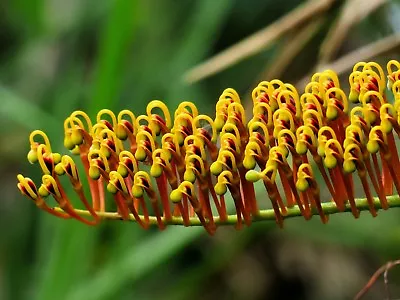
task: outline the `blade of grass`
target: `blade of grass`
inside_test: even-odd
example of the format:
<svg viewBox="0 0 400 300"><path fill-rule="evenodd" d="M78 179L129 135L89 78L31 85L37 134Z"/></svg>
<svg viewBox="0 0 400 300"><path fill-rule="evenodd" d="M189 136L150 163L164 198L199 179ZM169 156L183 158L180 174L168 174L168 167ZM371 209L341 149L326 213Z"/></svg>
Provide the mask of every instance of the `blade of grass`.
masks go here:
<svg viewBox="0 0 400 300"><path fill-rule="evenodd" d="M111 12L99 45L99 52L97 62L97 69L95 73L95 78L93 86L93 94L89 106L89 114L93 115L97 112L98 108L111 108L117 99L118 94L118 90L122 82L123 71L125 67L124 60L128 54L128 46L138 26L140 13L139 12L139 1L120 0L116 0Z"/></svg>
<svg viewBox="0 0 400 300"><path fill-rule="evenodd" d="M392 51L399 47L400 47L400 34L394 34L377 41L356 49L334 61L334 62L324 65L319 66L315 71L322 71L328 69L332 69L339 75L351 69L357 62L362 61L367 61L385 53ZM296 85L299 90L303 90L308 81L311 76L311 73L300 80Z"/></svg>
<svg viewBox="0 0 400 300"><path fill-rule="evenodd" d="M323 42L320 49L320 63L325 64L332 60L340 48L348 33L354 25L358 23L388 1L384 0L374 0L370 1L358 0L348 0L343 7L341 14L331 28Z"/></svg>
<svg viewBox="0 0 400 300"><path fill-rule="evenodd" d="M193 83L199 81L224 70L240 61L258 53L265 48L272 42L291 29L300 25L307 20L328 9L332 5L335 0L323 0L319 1L309 1L305 4L302 5L272 24L241 41L211 58L194 67L184 74L184 80L189 83Z"/></svg>
<svg viewBox="0 0 400 300"><path fill-rule="evenodd" d="M95 229L68 222L64 222L55 226L53 237L49 237L50 243L47 248L51 250L48 255L48 261L42 265L43 275L39 283L36 298L41 300L54 299L56 295L65 295L69 290L74 290L76 285L81 282L89 270L96 248L97 238L100 232L99 228ZM95 79L93 86L93 98L89 103L88 112L91 117L100 109L105 107L112 108L118 96L118 89L125 66L123 62L127 54L127 47L137 27L138 20L135 16L140 14L138 10L138 1L122 0L115 0L100 38ZM42 226L48 226L47 222L43 222Z"/></svg>
<svg viewBox="0 0 400 300"><path fill-rule="evenodd" d="M281 44L279 54L272 62L273 63L269 62L261 74L257 77L257 81L252 85L251 89L253 89L260 81L265 80L271 80L275 78L279 78L283 73L290 65L293 60L314 36L319 30L323 23L323 17L319 17L309 23L300 29L292 33L289 38L287 43ZM245 107L246 105L246 111L251 112L253 103L251 97L251 90L246 93Z"/></svg>
<svg viewBox="0 0 400 300"><path fill-rule="evenodd" d="M131 285L147 273L166 260L171 257L172 254L177 252L204 232L203 228L169 228L167 231L158 233L141 242L136 244L118 259L115 259L102 268L102 270L92 278L76 286L66 298L68 300L81 300L79 299L92 300L111 299L114 293L118 291L120 287L129 282Z"/></svg>
<svg viewBox="0 0 400 300"><path fill-rule="evenodd" d="M229 0L222 0L218 1L208 0L203 1L199 1L196 8L192 14L187 27L188 27L183 36L181 44L177 47L178 51L172 60L170 66L171 72L176 77L175 84L170 87L167 98L173 99L174 103L169 102L169 104L175 106L179 104L181 97L186 96L188 87L181 79L181 76L187 68L203 59L212 46L214 40L218 38L218 32L225 20L234 2ZM198 91L193 94L200 94L202 91ZM206 22L203 20L209 20Z"/></svg>

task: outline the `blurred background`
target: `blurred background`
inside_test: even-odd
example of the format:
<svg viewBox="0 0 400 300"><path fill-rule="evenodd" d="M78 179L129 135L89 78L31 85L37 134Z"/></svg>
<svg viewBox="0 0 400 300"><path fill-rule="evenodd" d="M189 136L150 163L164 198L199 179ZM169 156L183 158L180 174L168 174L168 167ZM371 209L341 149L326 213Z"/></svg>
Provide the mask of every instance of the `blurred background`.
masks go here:
<svg viewBox="0 0 400 300"><path fill-rule="evenodd" d="M170 228L161 233L156 230L142 231L135 223L107 222L96 228L51 217L41 212L16 190L16 174L20 172L38 181L40 172L26 161L29 131L41 128L50 136L54 148L63 153L63 120L75 109L86 110L93 119L99 109L108 108L118 111L127 108L139 115L150 100L161 99L173 110L183 100L193 101L203 113L213 114L216 101L224 88L233 87L239 92L245 105L249 103L251 91L259 81L277 78L293 83L300 89L314 71L332 68L342 76L342 86L347 86L347 78L354 63L361 60L375 60L385 65L388 59L400 59L400 2L377 0L318 1L232 0L85 0L0 0L0 7L0 192L0 299L69 299L321 299L352 299L378 267L389 260L400 258L400 211L396 209L381 213L374 219L366 212L356 221L350 214L332 215L329 224L323 226L317 218L307 222L300 218L286 221L284 230L278 230L273 222L258 223L239 232L231 228L220 228L215 237L210 237L200 228ZM389 285L394 299L400 297L400 271L393 269L389 274ZM385 299L384 286L381 278L363 299ZM266 192L260 190L257 198L262 199Z"/></svg>

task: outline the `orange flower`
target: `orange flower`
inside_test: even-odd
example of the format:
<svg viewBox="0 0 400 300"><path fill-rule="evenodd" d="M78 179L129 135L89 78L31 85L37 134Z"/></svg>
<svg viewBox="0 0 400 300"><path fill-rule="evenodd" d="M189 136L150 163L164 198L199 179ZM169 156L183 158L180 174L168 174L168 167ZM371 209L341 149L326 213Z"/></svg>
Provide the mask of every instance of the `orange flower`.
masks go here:
<svg viewBox="0 0 400 300"><path fill-rule="evenodd" d="M101 110L94 125L85 113L80 111L73 112L64 122L65 136L64 145L75 156L79 155L85 173L80 175L73 157L53 152L45 132L36 130L30 136L31 149L27 159L32 163L38 163L44 175L39 188L28 178L18 175L18 188L40 208L59 217L76 219L86 224L95 225L103 218L135 221L144 228L155 225L162 229L171 224L180 224L185 226L202 225L209 234L213 234L219 225L234 224L238 230L244 225L250 226L252 222L273 218L281 228L285 218L301 215L307 220L318 214L323 223L328 222L328 215L337 212L349 211L358 219L361 210L368 210L376 217L378 208L386 209L400 205L400 197L391 195L400 193L400 163L394 136L400 134L400 62L390 61L388 65L388 86L394 95L395 103L388 103L385 93L386 81L382 68L374 62L356 64L350 76L350 93L348 97L341 88L337 75L330 70L315 74L301 96L294 86L277 80L261 82L252 93L253 109L251 118L248 122L239 95L232 89L226 89L217 101L215 117L200 114L192 102L182 102L172 116L165 104L157 100L149 102L145 115L135 116L131 111L123 110L116 116L109 110ZM66 176L86 210L76 209L60 180L62 176ZM255 193L255 181L262 181L271 204L270 209L259 209L267 204L264 196ZM106 212L106 190L113 196L116 212ZM87 178L90 191L90 199L84 194L82 175ZM50 195L58 202L58 207L50 207L45 200ZM329 190L330 196L321 196L321 187ZM236 213L230 214L229 208L234 206ZM228 191L232 198L224 198Z"/></svg>

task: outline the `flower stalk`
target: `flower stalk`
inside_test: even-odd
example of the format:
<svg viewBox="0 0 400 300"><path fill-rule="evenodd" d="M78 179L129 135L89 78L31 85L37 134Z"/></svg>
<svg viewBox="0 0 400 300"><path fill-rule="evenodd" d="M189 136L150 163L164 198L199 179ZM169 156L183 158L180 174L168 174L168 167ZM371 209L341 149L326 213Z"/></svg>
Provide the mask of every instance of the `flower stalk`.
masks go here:
<svg viewBox="0 0 400 300"><path fill-rule="evenodd" d="M83 111L75 111L64 122L64 145L72 155L62 155L52 150L49 139L44 132L37 130L31 133L28 161L39 166L43 174L42 181L38 187L28 178L18 174L18 189L41 209L58 217L75 219L89 225L97 225L103 218L136 221L144 230L153 225L163 231L168 225L203 226L210 235L221 225L233 225L238 229L260 220L273 220L282 228L286 218L301 216L308 220L317 214L323 223L327 223L329 214L349 211L357 219L361 211L368 210L372 216L377 216L378 210L400 206L400 187L399 158L396 141L400 134L400 62L390 61L387 66L387 74L374 62L356 64L349 78L351 92L346 96L334 71L330 70L314 74L302 95L292 85L279 80L263 81L252 91L253 110L249 121L236 91L230 88L226 89L218 99L214 117L200 114L192 102L182 102L172 115L164 103L157 100L149 102L144 115L135 116L130 110L123 110L117 115L106 109L99 111L95 125ZM63 177L67 178L77 196L71 197L67 195ZM256 194L254 185L258 180L265 188L265 195ZM395 98L394 103L389 103L386 97L386 85ZM51 195L58 205L53 208L48 199ZM91 196L86 195L83 188L87 183ZM79 174L77 164L83 165L84 173ZM78 209L78 200L86 210ZM113 198L113 205L105 203ZM111 205L115 210L106 211Z"/></svg>

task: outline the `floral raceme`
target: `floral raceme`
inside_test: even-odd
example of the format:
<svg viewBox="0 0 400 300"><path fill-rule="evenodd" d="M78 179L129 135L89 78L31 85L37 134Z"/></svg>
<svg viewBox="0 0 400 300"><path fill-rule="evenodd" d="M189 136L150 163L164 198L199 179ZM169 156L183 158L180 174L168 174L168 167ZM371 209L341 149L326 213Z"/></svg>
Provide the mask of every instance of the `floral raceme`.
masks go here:
<svg viewBox="0 0 400 300"><path fill-rule="evenodd" d="M45 133L37 130L31 133L28 161L38 165L43 173L42 182L38 187L30 178L18 175L18 189L41 209L61 218L72 218L93 226L103 219L118 219L136 221L143 229L156 224L161 230L170 224L189 226L202 225L208 233L213 234L219 225L234 224L238 229L257 220L272 219L282 228L285 217L302 215L307 220L317 214L325 224L330 213L348 211L357 219L361 210L368 210L373 216L377 216L377 209L400 205L397 197L391 195L400 193L400 165L395 139L400 133L400 62L390 61L387 66L388 75L374 62L356 64L349 78L350 90L348 96L341 87L337 75L331 70L314 74L301 95L293 85L276 80L262 82L252 91L253 111L245 111L236 91L229 88L223 91L216 104L215 116L202 115L192 102L182 102L172 115L163 102L157 100L149 102L145 114L135 116L130 110L123 110L116 115L107 109L99 111L95 125L83 111L75 111L64 122L64 145L71 152L71 156L54 152ZM52 205L49 196L54 197L57 208ZM76 209L80 201L86 210ZM90 197L85 189L89 185Z"/></svg>

